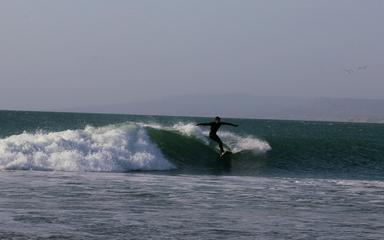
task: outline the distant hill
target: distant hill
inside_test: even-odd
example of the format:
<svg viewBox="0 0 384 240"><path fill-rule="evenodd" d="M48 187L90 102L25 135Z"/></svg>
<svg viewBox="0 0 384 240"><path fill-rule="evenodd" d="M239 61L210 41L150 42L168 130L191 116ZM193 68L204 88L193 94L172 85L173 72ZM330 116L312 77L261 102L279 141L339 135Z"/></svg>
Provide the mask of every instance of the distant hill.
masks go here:
<svg viewBox="0 0 384 240"><path fill-rule="evenodd" d="M281 97L265 97L245 95L226 95L199 95L173 96L152 101L140 102L132 102L124 104L119 104L100 106L92 106L65 110L70 111L113 113L141 114L154 115L200 116L213 116L217 115L229 117L257 118L264 119L310 120L329 121L377 122L384 122L384 100L356 99L338 98L315 98L311 99L303 98Z"/></svg>

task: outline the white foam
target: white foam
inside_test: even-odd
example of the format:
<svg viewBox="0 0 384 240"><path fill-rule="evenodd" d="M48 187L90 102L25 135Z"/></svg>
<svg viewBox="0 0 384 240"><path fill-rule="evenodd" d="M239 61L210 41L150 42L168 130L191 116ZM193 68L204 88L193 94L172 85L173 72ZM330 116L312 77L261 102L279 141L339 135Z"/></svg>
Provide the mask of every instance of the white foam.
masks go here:
<svg viewBox="0 0 384 240"><path fill-rule="evenodd" d="M272 149L270 145L265 141L252 136L243 137L238 135L231 132L224 131L220 133L220 137L221 137L223 142L227 144L232 150L234 153L242 151L251 151L255 153L264 153L271 150Z"/></svg>
<svg viewBox="0 0 384 240"><path fill-rule="evenodd" d="M78 171L114 171L119 172L133 170L165 170L174 168L173 164L166 160L160 151L150 140L143 128L131 124L119 125L121 126L113 125L97 128L88 126L84 129L76 130L69 130L58 132L49 132L25 133L18 135L14 135L0 140L0 168L7 169L26 169L49 170Z"/></svg>
<svg viewBox="0 0 384 240"><path fill-rule="evenodd" d="M234 153L240 152L245 150L253 152L257 154L266 152L271 150L271 146L265 141L257 138L253 136L249 136L245 137L239 135L228 131L222 131L218 133L218 134L224 143L229 146ZM199 127L194 123L184 123L180 122L172 126L172 128L187 136L193 136L202 141L206 144L209 144L209 141L207 137L210 131L205 130L201 130L204 129Z"/></svg>
<svg viewBox="0 0 384 240"><path fill-rule="evenodd" d="M173 125L171 129L177 130L179 132L187 136L192 136L198 139L207 144L209 143L208 138L207 139L208 132L207 131L203 131L202 128L198 127L195 123L182 123L180 122L174 125Z"/></svg>

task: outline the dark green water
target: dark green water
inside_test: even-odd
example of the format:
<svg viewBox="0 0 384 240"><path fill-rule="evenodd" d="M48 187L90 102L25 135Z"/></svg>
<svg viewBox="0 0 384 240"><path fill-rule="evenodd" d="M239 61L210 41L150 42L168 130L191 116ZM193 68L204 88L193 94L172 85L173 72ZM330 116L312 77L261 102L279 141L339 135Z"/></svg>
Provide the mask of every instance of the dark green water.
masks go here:
<svg viewBox="0 0 384 240"><path fill-rule="evenodd" d="M198 174L307 177L382 179L384 171L384 124L343 123L291 121L237 119L224 119L241 125L239 128L224 127L219 134L223 139L235 152L231 158L230 166L224 166L218 161L215 146L204 139L207 129L194 127L194 123L211 120L206 118L93 114L0 111L0 165L5 169L59 170L66 171L125 171L140 170L147 171L160 170L165 173L172 173L176 172Z"/></svg>

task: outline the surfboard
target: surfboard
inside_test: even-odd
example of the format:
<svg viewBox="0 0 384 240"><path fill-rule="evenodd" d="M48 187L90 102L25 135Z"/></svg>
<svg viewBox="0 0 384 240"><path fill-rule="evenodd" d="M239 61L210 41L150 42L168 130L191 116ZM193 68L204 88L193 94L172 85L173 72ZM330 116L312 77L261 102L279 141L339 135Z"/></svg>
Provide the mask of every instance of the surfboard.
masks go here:
<svg viewBox="0 0 384 240"><path fill-rule="evenodd" d="M225 159L230 157L232 154L232 152L230 151L225 151L225 152L221 154L219 158L221 159Z"/></svg>
<svg viewBox="0 0 384 240"><path fill-rule="evenodd" d="M219 156L218 161L221 167L222 167L227 170L230 170L231 166L232 158L231 159L232 154L233 153L229 151L225 151L224 153Z"/></svg>

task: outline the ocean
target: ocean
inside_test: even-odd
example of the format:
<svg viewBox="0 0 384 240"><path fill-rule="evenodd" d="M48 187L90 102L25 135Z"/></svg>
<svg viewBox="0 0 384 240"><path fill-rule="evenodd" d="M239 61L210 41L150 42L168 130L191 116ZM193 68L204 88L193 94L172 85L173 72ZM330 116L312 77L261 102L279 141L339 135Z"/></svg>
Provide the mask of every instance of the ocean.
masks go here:
<svg viewBox="0 0 384 240"><path fill-rule="evenodd" d="M224 125L218 134L233 154L224 160L218 158L217 146L207 139L208 131L207 127L196 127L196 123L212 121L208 118L40 112L0 111L0 239L384 239L384 124L239 119L223 119L241 125L237 128Z"/></svg>

